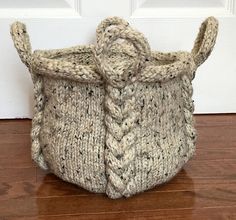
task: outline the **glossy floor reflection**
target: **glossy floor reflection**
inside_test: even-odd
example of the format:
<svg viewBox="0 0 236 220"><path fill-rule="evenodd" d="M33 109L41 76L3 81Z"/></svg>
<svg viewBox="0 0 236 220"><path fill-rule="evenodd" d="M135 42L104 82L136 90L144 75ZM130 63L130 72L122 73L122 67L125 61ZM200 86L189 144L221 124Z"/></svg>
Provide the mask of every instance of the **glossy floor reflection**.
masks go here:
<svg viewBox="0 0 236 220"><path fill-rule="evenodd" d="M82 213L105 213L107 212L115 214L134 212L145 212L151 210L177 208L189 207L190 208L195 207L194 202L195 198L193 193L194 189L193 181L187 175L185 171L181 171L182 174L180 178L174 178L170 184L166 184L130 198L128 199L124 199L112 200L101 194L94 194L75 186L75 185L56 180L54 176L50 174L45 176L41 184L36 192L37 196L36 197L37 206L39 215L44 215L49 213L52 215L63 215L67 213L73 214ZM187 182L188 190L183 190ZM178 190L176 187L177 184Z"/></svg>
<svg viewBox="0 0 236 220"><path fill-rule="evenodd" d="M184 168L179 174L168 183L157 187L128 199L112 200L101 194L93 194L72 184L64 182L52 174L50 174L35 167L30 158L30 140L29 136L30 124L30 120L4 120L0 121L0 220L8 220L12 219L29 220L37 219L44 220L52 220L57 219L61 220L88 219L198 219L206 220L209 219L226 219L231 220L236 219L236 115L215 116L196 116L198 133L197 154Z"/></svg>

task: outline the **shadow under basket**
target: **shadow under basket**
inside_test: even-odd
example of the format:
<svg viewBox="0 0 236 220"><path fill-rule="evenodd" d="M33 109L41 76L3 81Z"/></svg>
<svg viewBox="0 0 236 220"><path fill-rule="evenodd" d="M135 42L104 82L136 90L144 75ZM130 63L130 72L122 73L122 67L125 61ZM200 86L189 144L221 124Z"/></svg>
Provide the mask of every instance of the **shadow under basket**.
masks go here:
<svg viewBox="0 0 236 220"><path fill-rule="evenodd" d="M192 82L196 70L209 56L215 43L218 29L218 21L212 17L207 18L202 24L193 48L191 52L182 51L170 53L152 52L146 39L141 33L131 28L127 21L117 17L110 17L101 22L97 29L97 45L79 46L64 49L31 51L31 47L25 25L16 21L11 27L11 32L15 46L21 59L27 66L31 74L34 85L34 94L35 104L31 135L32 141L32 158L42 169L48 169L63 180L76 184L92 192L105 193L111 198L128 197L168 181L175 176L187 161L193 156L195 149L196 133L193 119Z"/></svg>

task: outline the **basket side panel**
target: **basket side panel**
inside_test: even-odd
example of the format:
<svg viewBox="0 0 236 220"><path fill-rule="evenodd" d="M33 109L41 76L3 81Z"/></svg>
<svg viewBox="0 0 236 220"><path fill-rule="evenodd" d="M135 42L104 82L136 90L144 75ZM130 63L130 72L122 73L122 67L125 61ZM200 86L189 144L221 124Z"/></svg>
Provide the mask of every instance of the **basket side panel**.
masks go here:
<svg viewBox="0 0 236 220"><path fill-rule="evenodd" d="M106 183L104 161L104 143L105 131L103 121L104 116L103 105L104 92L103 88L98 85L73 82L66 80L61 80L44 77L44 91L46 99L43 115L40 137L43 153L51 171L56 175L66 181L74 183L91 191L96 192L104 192Z"/></svg>
<svg viewBox="0 0 236 220"><path fill-rule="evenodd" d="M137 154L135 162L136 175L135 178L139 191L143 191L165 182L172 178L183 166L191 157L195 149L194 140L190 140L186 133L186 128L190 126L194 130L193 123L186 123L186 106L185 99L183 96L183 80L179 77L164 83L157 83L147 84L143 83L138 86L137 95L137 107L141 113L139 123L140 125L138 129ZM191 94L188 94L188 100L192 103ZM193 112L189 112L191 118Z"/></svg>

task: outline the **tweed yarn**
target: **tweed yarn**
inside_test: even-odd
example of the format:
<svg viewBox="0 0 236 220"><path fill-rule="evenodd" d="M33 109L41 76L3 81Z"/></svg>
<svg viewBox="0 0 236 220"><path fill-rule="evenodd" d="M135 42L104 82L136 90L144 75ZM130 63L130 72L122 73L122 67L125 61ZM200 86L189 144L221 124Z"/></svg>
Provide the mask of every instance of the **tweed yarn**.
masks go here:
<svg viewBox="0 0 236 220"><path fill-rule="evenodd" d="M194 106L192 99L193 90L192 85L196 70L209 56L214 46L218 30L218 21L212 17L207 18L202 24L191 52L180 51L171 53L153 52L143 34L130 27L129 23L119 17L112 17L104 20L100 23L96 31L97 39L97 45L79 46L62 49L32 51L25 25L16 21L11 27L11 34L16 48L22 61L28 68L31 74L34 86L34 95L35 103L31 134L32 144L31 151L33 160L43 169L47 169L64 180L78 185L92 192L105 193L111 198L128 197L151 188L168 181L175 176L187 161L193 156L195 151L196 133L193 116Z"/></svg>

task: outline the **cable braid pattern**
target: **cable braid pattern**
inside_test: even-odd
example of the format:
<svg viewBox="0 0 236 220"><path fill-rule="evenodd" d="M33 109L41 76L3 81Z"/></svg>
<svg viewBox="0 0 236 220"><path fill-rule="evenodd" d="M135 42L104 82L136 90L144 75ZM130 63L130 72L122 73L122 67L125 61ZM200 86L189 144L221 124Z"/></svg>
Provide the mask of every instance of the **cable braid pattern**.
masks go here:
<svg viewBox="0 0 236 220"><path fill-rule="evenodd" d="M105 113L106 137L106 145L105 154L106 168L106 172L108 179L107 187L106 192L110 197L114 198L118 198L124 196L128 197L136 192L136 188L135 184L134 179L135 172L134 161L136 154L135 146L137 137L135 128L138 126L137 122L139 113L135 109L136 100L135 97L135 93L137 85L136 83L128 83L125 87L121 88L116 88L108 84L106 86L105 107L106 115Z"/></svg>
<svg viewBox="0 0 236 220"><path fill-rule="evenodd" d="M48 166L45 160L43 155L42 150L40 143L40 137L39 139L40 134L41 124L43 116L43 111L45 102L45 98L43 90L43 77L39 75L34 74L34 76L32 73L32 77L34 84L34 97L35 101L34 112L34 116L32 120L31 140L32 141L31 148L31 154L32 158L42 169L47 170Z"/></svg>
<svg viewBox="0 0 236 220"><path fill-rule="evenodd" d="M182 91L183 103L183 107L185 122L186 123L185 125L186 145L187 145L189 150L188 153L190 156L186 158L189 158L193 156L195 149L195 145L197 137L196 129L194 127L194 120L193 116L194 108L194 104L192 98L193 93L193 89L191 81L191 80L192 79L185 75L184 75L181 77L182 81Z"/></svg>

